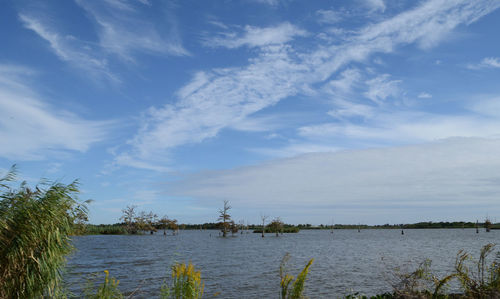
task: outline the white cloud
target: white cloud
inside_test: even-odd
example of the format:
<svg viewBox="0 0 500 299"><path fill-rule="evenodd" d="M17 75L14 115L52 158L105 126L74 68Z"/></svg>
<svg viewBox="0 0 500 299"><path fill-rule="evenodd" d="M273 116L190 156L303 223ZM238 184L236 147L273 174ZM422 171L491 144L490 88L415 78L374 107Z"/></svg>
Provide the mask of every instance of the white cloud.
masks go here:
<svg viewBox="0 0 500 299"><path fill-rule="evenodd" d="M310 154L249 167L206 173L189 177L183 181L168 185L168 190L179 196L188 196L200 199L200 204L210 204L225 199L230 200L233 207L244 209L259 209L285 218L289 215L315 213L317 223L324 223L334 215L337 221L351 223L359 221L379 224L383 215L391 216L391 222L396 223L417 221L430 216L434 218L473 219L484 216L485 211L491 212L497 201L500 161L498 154L500 147L500 140L460 138L423 145L390 148Z"/></svg>
<svg viewBox="0 0 500 299"><path fill-rule="evenodd" d="M496 96L491 97L485 96L484 95L482 100L477 100L472 104L468 107L471 111L475 112L483 116L487 116L495 118L500 117L500 97Z"/></svg>
<svg viewBox="0 0 500 299"><path fill-rule="evenodd" d="M437 0L433 1L427 1L412 10L404 12L392 18L375 25L367 27L360 36L359 41L367 42L371 40L373 43L370 48L375 48L381 51L386 51L390 52L395 45L400 44L406 44L416 42L423 48L430 48L442 40L453 29L461 24L471 24L483 16L498 8L500 5L497 1L452 1Z"/></svg>
<svg viewBox="0 0 500 299"><path fill-rule="evenodd" d="M477 69L490 68L500 68L500 59L496 57L485 57L480 63L476 64L469 64L468 63L467 68L477 70Z"/></svg>
<svg viewBox="0 0 500 299"><path fill-rule="evenodd" d="M296 214L315 214L315 223L326 223L334 216L338 222L351 223L355 222L378 223L387 215L392 223L419 221L423 218L473 219L484 216L486 212L492 213L500 191L498 170L500 166L500 139L457 138L429 144L402 147L310 154L266 163L254 166L222 171L216 171L195 175L166 186L171 194L199 199L198 204L212 205L225 199L230 201L233 207L248 210L264 210L268 213L285 217L292 215L295 221L302 221Z"/></svg>
<svg viewBox="0 0 500 299"><path fill-rule="evenodd" d="M99 79L103 77L113 82L117 82L120 80L110 72L106 60L96 54L97 50L69 35L62 35L58 33L48 24L47 20L37 17L25 14L19 14L20 19L26 28L32 30L42 38L47 41L54 52L60 59L69 63L72 65L85 71L87 75L93 75L94 77Z"/></svg>
<svg viewBox="0 0 500 299"><path fill-rule="evenodd" d="M354 102L341 99L335 99L334 104L335 108L328 112L329 115L335 118L339 118L339 119L359 116L362 117L369 117L373 115L375 110L375 107L364 104Z"/></svg>
<svg viewBox="0 0 500 299"><path fill-rule="evenodd" d="M306 126L299 128L299 134L304 137L314 139L337 138L351 138L373 144L383 144L388 142L395 143L415 143L428 142L453 137L496 137L500 135L500 121L495 118L484 117L484 115L452 116L420 112L393 111L389 112L380 112L361 124L343 123L328 123L317 125Z"/></svg>
<svg viewBox="0 0 500 299"><path fill-rule="evenodd" d="M119 156L135 157L141 160L165 156L164 150L181 145L200 142L208 138L214 137L223 128L236 126L249 115L274 104L284 97L294 93L299 87L293 85L297 80L297 76L301 76L301 70L306 71L305 67L293 63L289 56L290 48L277 46L265 49L265 54L253 60L252 64L247 67L241 68L215 69L210 73L199 73L191 84L180 90L178 94L180 101L174 105L166 105L161 108L151 108L144 117L144 123L140 132L129 142L133 147L132 155L125 153Z"/></svg>
<svg viewBox="0 0 500 299"><path fill-rule="evenodd" d="M272 6L277 6L280 2L280 0L252 0L258 3L266 4Z"/></svg>
<svg viewBox="0 0 500 299"><path fill-rule="evenodd" d="M196 143L215 137L223 129L233 126L252 114L274 105L280 101L301 92L307 93L316 89L310 86L321 85L333 75L350 63L364 61L374 53L391 53L397 46L416 43L422 47L430 47L438 42L457 26L471 23L499 7L500 1L445 1L437 0L426 2L409 11L404 12L392 18L362 29L358 34L339 45L320 46L310 52L304 53L297 53L291 45L290 38L295 36L294 26L285 22L281 25L289 34L275 38L273 29L263 38L257 34L244 34L223 40L227 47L250 46L261 46L276 42L276 38L281 42L289 41L287 45L263 46L257 50L257 56L249 61L249 65L236 68L217 69L196 74L192 81L178 92L178 103L157 108L152 108L146 113L141 130L129 142L130 147L116 157L126 156L128 161L152 162L168 156L169 150L182 145ZM378 103L389 97L397 95L399 81L389 79L388 75L383 75L372 80L372 88L367 91L366 96ZM269 32L260 28L254 32Z"/></svg>
<svg viewBox="0 0 500 299"><path fill-rule="evenodd" d="M426 92L421 92L418 96L418 98L425 99L433 98L432 97L432 95Z"/></svg>
<svg viewBox="0 0 500 299"><path fill-rule="evenodd" d="M401 93L400 89L398 86L401 81L399 80L389 80L390 76L387 74L377 76L377 77L366 82L369 88L365 95L367 97L376 103L380 103L390 97L398 97Z"/></svg>
<svg viewBox="0 0 500 299"><path fill-rule="evenodd" d="M377 11L384 12L386 8L386 6L384 0L363 0L366 5L373 11Z"/></svg>
<svg viewBox="0 0 500 299"><path fill-rule="evenodd" d="M302 143L292 142L292 144L286 146L281 148L256 148L248 149L252 152L258 153L266 156L282 158L288 157L292 157L303 154L312 153L316 153L335 152L341 150L339 147L331 145L323 145L315 143Z"/></svg>
<svg viewBox="0 0 500 299"><path fill-rule="evenodd" d="M282 126L284 116L271 116L249 117L245 118L238 122L232 125L231 128L236 130L250 132L263 132L276 130Z"/></svg>
<svg viewBox="0 0 500 299"><path fill-rule="evenodd" d="M342 21L343 17L342 13L338 11L334 10L327 10L321 9L315 12L318 17L318 22L326 24L333 24Z"/></svg>
<svg viewBox="0 0 500 299"><path fill-rule="evenodd" d="M357 69L351 68L343 71L340 75L338 79L334 79L329 82L325 86L325 90L329 93L338 96L346 95L350 94L355 84L359 83L359 82L362 77L361 72Z"/></svg>
<svg viewBox="0 0 500 299"><path fill-rule="evenodd" d="M297 36L303 36L308 35L306 31L295 26L287 22L285 22L278 25L264 28L251 26L245 26L240 34L233 32L224 32L219 34L219 36L211 36L206 38L203 42L204 45L212 47L225 47L231 49L238 48L243 46L252 47L261 47L269 45L275 45L284 44L292 40Z"/></svg>
<svg viewBox="0 0 500 299"><path fill-rule="evenodd" d="M164 26L168 28L168 32L161 34L153 24L131 3L118 0L107 0L105 5L99 2L93 2L77 0L78 5L85 9L94 19L99 29L98 33L100 46L107 52L115 54L128 61L134 61L133 55L140 52L181 56L190 54L183 46L177 31L174 15L165 15L165 18L169 23Z"/></svg>
<svg viewBox="0 0 500 299"><path fill-rule="evenodd" d="M0 139L5 141L0 148L0 156L10 160L31 160L42 159L51 155L56 157L67 151L74 151L85 152L93 144L104 139L110 128L111 122L85 120L70 112L58 109L44 102L26 83L33 72L28 69L16 66L0 65Z"/></svg>
<svg viewBox="0 0 500 299"><path fill-rule="evenodd" d="M488 57L483 59L482 63L488 66L495 68L500 68L500 62L499 58L495 57Z"/></svg>

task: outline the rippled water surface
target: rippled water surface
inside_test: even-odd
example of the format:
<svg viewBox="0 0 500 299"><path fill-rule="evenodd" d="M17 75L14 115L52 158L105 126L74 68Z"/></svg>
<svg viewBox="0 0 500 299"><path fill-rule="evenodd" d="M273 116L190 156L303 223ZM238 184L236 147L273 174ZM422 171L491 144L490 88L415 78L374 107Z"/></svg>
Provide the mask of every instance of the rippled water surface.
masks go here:
<svg viewBox="0 0 500 299"><path fill-rule="evenodd" d="M287 234L277 237L268 233L264 239L259 234L249 233L227 238L220 238L217 231L182 231L176 236L151 235L129 236L111 236L103 235L73 237L77 250L69 259L66 279L74 293L80 292L88 274L109 269L111 275L120 280L120 288L126 295L136 290L137 298L149 298L158 295L163 279L169 276L169 267L176 261L190 261L202 270L202 276L205 282L205 294L210 295L220 291L219 298L279 298L279 264L286 252L291 254L289 270L295 276L310 258L315 258L306 285L306 294L311 298L335 298L352 291L360 292L368 295L390 291L391 267L400 266L410 261L417 262L427 258L432 258L432 269L438 273L443 273L452 269L457 251L464 248L476 256L482 246L488 243L499 243L500 231L476 234L474 229L448 229L444 230L406 230L403 236L399 230L363 230L359 233L355 230L336 230L334 234L326 230L306 230L296 234Z"/></svg>

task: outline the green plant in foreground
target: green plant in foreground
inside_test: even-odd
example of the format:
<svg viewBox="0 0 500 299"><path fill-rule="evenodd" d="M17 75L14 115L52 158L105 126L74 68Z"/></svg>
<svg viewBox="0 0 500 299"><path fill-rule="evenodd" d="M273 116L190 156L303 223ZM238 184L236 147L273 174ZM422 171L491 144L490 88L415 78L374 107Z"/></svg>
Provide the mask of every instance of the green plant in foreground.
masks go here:
<svg viewBox="0 0 500 299"><path fill-rule="evenodd" d="M172 266L172 271L171 275L172 281L172 286L168 286L165 282L161 289L161 295L160 293L162 299L170 298L181 299L195 299L202 298L203 293L204 289L204 284L201 278L201 271L195 269L191 262L187 265L183 263L177 263Z"/></svg>
<svg viewBox="0 0 500 299"><path fill-rule="evenodd" d="M463 289L465 295L474 298L500 298L500 265L497 260L488 265L486 261L488 255L492 252L495 245L493 244L487 244L481 249L479 260L474 260L468 253L461 250L457 255L455 266L456 274Z"/></svg>
<svg viewBox="0 0 500 299"><path fill-rule="evenodd" d="M282 299L298 299L303 298L303 292L305 287L305 283L309 269L315 259L311 259L300 273L292 284L294 277L288 274L286 270L286 264L291 256L287 253L283 258L280 264L280 276L281 280L280 283L281 291L281 295L280 293ZM290 290L290 284L292 285Z"/></svg>
<svg viewBox="0 0 500 299"><path fill-rule="evenodd" d="M54 297L62 296L61 275L60 271L66 260L64 256L71 252L73 248L68 237L75 232L75 220L86 217L87 211L85 204L79 204L76 198L78 192L78 182L76 181L68 185L58 183L40 185L31 190L24 181L17 190L10 188L9 183L15 180L15 171L14 167L4 177L0 178L0 252L0 298L38 298L43 296Z"/></svg>
<svg viewBox="0 0 500 299"><path fill-rule="evenodd" d="M84 293L84 297L90 299L119 299L123 298L122 293L118 290L119 281L114 278L109 278L109 271L106 270L104 271L105 275L104 282L100 285L94 294L93 291L94 284L92 280L89 280L85 289Z"/></svg>
<svg viewBox="0 0 500 299"><path fill-rule="evenodd" d="M447 285L451 279L452 279L457 275L454 273L448 275L441 279L432 273L430 269L431 265L431 259L426 259L418 265L418 266L413 272L400 272L397 268L395 274L399 282L393 285L393 295L397 298L441 298L445 295L441 292Z"/></svg>

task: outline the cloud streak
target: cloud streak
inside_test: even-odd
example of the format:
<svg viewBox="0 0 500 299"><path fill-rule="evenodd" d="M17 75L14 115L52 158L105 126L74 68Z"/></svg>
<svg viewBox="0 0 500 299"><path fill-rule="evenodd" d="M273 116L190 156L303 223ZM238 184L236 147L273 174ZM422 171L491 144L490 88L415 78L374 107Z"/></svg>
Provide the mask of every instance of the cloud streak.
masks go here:
<svg viewBox="0 0 500 299"><path fill-rule="evenodd" d="M83 152L87 151L91 145L104 139L110 130L112 123L105 121L94 121L86 120L70 112L58 109L47 104L25 83L34 74L32 70L22 67L10 65L0 65L0 139L5 141L0 148L0 156L12 160L36 160L43 159L49 156L60 156L61 153L74 151Z"/></svg>
<svg viewBox="0 0 500 299"><path fill-rule="evenodd" d="M285 22L275 26L262 28L251 26L245 26L240 33L232 32L225 32L221 33L217 36L211 36L204 39L203 44L210 47L223 47L231 49L237 48L245 46L250 48L263 46L284 44L290 41L296 37L304 36L308 35L306 31L295 26L287 22Z"/></svg>
<svg viewBox="0 0 500 299"><path fill-rule="evenodd" d="M168 28L168 32L160 33L153 23L149 22L147 17L141 13L141 9L153 9L148 5L141 4L142 7L138 8L132 4L117 0L109 1L105 1L105 3L82 1L78 0L77 2L94 20L98 29L99 43L102 48L109 53L115 54L126 61L134 61L134 54L140 53L159 54L179 56L189 55L189 53L183 46L176 27L175 18L170 12L166 13L165 18L170 21L164 26Z"/></svg>
<svg viewBox="0 0 500 299"><path fill-rule="evenodd" d="M491 107L491 101L487 101L483 104L479 103L474 106L478 114L448 116L430 113L403 111L379 112L368 118L362 124L348 123L327 123L316 125L305 126L298 129L299 135L306 138L315 139L331 138L340 139L350 138L365 142L372 145L392 143L393 144L404 144L428 142L454 137L478 137L491 138L498 137L500 130L500 121L496 118L488 116L484 111L485 107Z"/></svg>
<svg viewBox="0 0 500 299"><path fill-rule="evenodd" d="M101 78L103 77L113 82L119 82L119 80L109 69L106 60L95 54L96 49L81 41L70 35L62 35L58 33L49 25L47 21L42 18L22 13L18 16L26 28L31 30L49 43L50 47L57 56L62 60L76 67L84 70L88 74L93 74L94 78Z"/></svg>

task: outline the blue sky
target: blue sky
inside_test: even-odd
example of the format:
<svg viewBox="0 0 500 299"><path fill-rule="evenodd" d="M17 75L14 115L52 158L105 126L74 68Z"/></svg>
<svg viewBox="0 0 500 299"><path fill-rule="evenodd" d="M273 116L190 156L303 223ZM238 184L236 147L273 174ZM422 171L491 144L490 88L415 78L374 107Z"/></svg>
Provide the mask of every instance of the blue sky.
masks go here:
<svg viewBox="0 0 500 299"><path fill-rule="evenodd" d="M82 183L81 199L93 199L90 209L92 223L117 223L123 207L133 205L189 223L214 222L223 200L230 200L234 219L257 222L262 214L292 223L365 223L371 224L493 218L499 213L500 183L500 43L497 30L500 25L500 1L395 1L373 0L333 1L255 0L229 1L125 1L120 0L78 1L4 1L0 13L0 170L4 172L16 163L23 179L35 185L41 177L68 183L77 177Z"/></svg>

